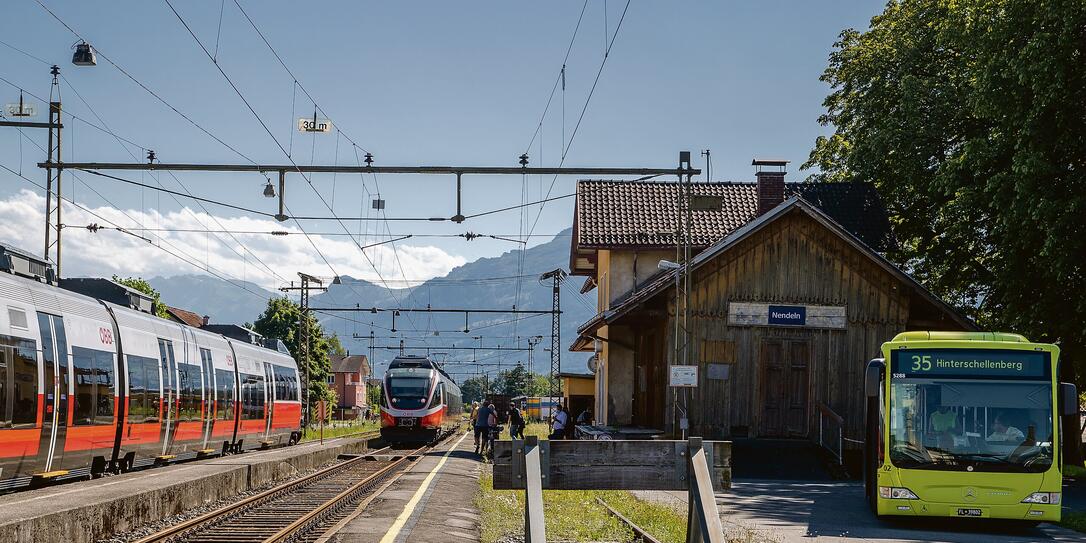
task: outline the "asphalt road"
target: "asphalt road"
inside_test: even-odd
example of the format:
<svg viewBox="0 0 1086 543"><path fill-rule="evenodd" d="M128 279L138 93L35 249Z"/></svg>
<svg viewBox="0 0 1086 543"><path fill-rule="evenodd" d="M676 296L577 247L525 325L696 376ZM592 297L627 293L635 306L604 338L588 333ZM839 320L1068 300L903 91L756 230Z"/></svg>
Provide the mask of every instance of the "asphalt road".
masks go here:
<svg viewBox="0 0 1086 543"><path fill-rule="evenodd" d="M1086 541L1086 535L1049 524L1030 529L1011 528L1005 525L988 522L966 522L957 519L935 520L909 519L907 523L878 521L865 506L862 484L854 482L760 480L734 481L732 490L716 496L726 531L742 532L751 529L761 532L782 543L820 543L846 541L909 542L925 541L955 543L1017 543L1055 541Z"/></svg>
<svg viewBox="0 0 1086 543"><path fill-rule="evenodd" d="M727 492L717 494L717 502L725 531L733 540L757 543L820 543L866 541L896 543L932 542L955 543L990 543L1085 542L1086 535L1049 524L1043 524L1036 528L1019 528L989 521L911 519L895 522L879 521L869 511L863 498L863 487L859 482L744 479L733 481L733 488ZM686 492L635 491L637 497L666 504L686 514Z"/></svg>

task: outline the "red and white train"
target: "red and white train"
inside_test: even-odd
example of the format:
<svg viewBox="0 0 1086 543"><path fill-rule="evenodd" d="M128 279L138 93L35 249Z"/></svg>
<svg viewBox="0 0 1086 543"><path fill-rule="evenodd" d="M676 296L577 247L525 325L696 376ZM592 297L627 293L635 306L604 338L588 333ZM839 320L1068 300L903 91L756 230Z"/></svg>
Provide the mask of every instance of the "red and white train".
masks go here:
<svg viewBox="0 0 1086 543"><path fill-rule="evenodd" d="M244 332L231 337L169 321L150 314L151 300L141 293L102 279L63 280L55 287L51 267L29 255L0 246L0 489L23 486L34 481L125 471L144 466L202 456L298 442L301 423L301 393L296 362L286 353L256 345L259 337L240 327L225 327Z"/></svg>
<svg viewBox="0 0 1086 543"><path fill-rule="evenodd" d="M387 444L412 444L429 443L458 428L461 422L463 411L461 392L455 382L439 365L424 357L414 356L401 356L394 359L386 373L384 384L384 399L381 411L381 436Z"/></svg>

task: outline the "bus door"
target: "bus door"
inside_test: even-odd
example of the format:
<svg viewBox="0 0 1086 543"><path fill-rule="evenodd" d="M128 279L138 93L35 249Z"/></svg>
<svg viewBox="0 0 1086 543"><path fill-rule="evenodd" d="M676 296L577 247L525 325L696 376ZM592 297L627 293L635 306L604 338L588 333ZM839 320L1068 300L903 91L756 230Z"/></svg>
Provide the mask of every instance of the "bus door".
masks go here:
<svg viewBox="0 0 1086 543"><path fill-rule="evenodd" d="M68 405L70 364L64 326L62 317L39 312L38 321L42 345L42 369L44 373L44 411L42 421L42 435L39 450L45 454L44 471L49 472L62 464L65 438L69 415Z"/></svg>
<svg viewBox="0 0 1086 543"><path fill-rule="evenodd" d="M160 338L158 342L160 351L160 362L162 410L162 444L161 455L166 456L169 448L176 425L179 401L177 387L177 368L172 341Z"/></svg>
<svg viewBox="0 0 1086 543"><path fill-rule="evenodd" d="M274 412L275 392L275 379L276 377L271 364L265 362L263 365L265 377L264 386L265 386L266 410L265 438L270 435L271 431Z"/></svg>
<svg viewBox="0 0 1086 543"><path fill-rule="evenodd" d="M200 347L198 350L201 364L202 384L203 442L202 448L207 449L215 419L216 391L216 377L210 349Z"/></svg>

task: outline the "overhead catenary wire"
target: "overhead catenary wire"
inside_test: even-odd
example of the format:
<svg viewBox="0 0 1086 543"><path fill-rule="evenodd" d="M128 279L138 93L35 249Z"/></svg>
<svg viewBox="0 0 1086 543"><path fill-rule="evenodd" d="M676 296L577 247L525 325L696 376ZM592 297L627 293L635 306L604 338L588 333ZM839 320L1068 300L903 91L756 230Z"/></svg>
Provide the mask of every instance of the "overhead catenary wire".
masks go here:
<svg viewBox="0 0 1086 543"><path fill-rule="evenodd" d="M604 68L609 58L609 54L621 29L623 23L631 1L627 0L613 35L605 50L603 59L601 63L587 97L584 105L568 141L562 152L560 159L559 167L564 165L568 152L574 141L596 89ZM558 176L556 174L552 179L546 195L531 227L529 233L533 232L539 221L546 204L549 199Z"/></svg>
<svg viewBox="0 0 1086 543"><path fill-rule="evenodd" d="M542 129L543 124L552 101L556 90L561 82L564 89L565 79L565 71L568 60L581 25L582 20L588 4L588 0L585 0L581 10L566 52L562 62L562 66L556 78L549 95L542 114L529 143L526 147L524 153L528 153Z"/></svg>
<svg viewBox="0 0 1086 543"><path fill-rule="evenodd" d="M106 61L128 78L202 132L242 158L250 162L255 163L252 159L214 134L175 107L115 62L100 49L96 47L95 52L98 57ZM80 40L87 41L85 38L63 20L40 0L35 0L44 10Z"/></svg>
<svg viewBox="0 0 1086 543"><path fill-rule="evenodd" d="M267 134L291 163L296 171L300 174L322 203L346 232L350 233L343 221L339 220L334 211L320 192L316 189L311 180L298 166L279 140L274 135L263 118L259 115L245 96L221 66L215 60L184 19L169 0L164 0L165 3L199 47L209 58L216 69L223 77L249 110ZM384 279L379 269L367 253L361 249L361 245L355 241L355 245L359 247L359 251L374 270L383 283ZM334 274L338 276L330 261L326 258L313 241L311 236L305 235L311 244ZM385 285L386 289L393 298L399 300L399 298L393 290ZM295 219L296 224L301 228L300 223Z"/></svg>
<svg viewBox="0 0 1086 543"><path fill-rule="evenodd" d="M209 203L214 205L272 218L274 218L275 214L244 207L220 201L171 190L164 187L156 187L148 184L93 170L79 170L89 174L102 177L107 178L131 185L143 187L173 195L188 198L200 202Z"/></svg>
<svg viewBox="0 0 1086 543"><path fill-rule="evenodd" d="M265 293L253 290L247 287L242 280L216 270L203 268L195 257L166 242L167 248L160 244L156 244L141 237L153 247L191 266L200 269L232 286L236 287L264 300L273 298ZM114 226L121 226L112 220L77 202L66 196L62 196L62 200L100 220ZM388 331L390 328L363 321L343 315L327 312L316 312L328 317L361 324ZM15 170L1 163L1 168L45 192L46 188L39 183L20 174ZM120 209L97 191L97 195L116 209ZM87 186L93 191L93 187Z"/></svg>
<svg viewBox="0 0 1086 543"><path fill-rule="evenodd" d="M64 82L76 95L80 100L101 124L101 127L76 115L70 111L66 112L69 116L110 135L132 156L131 152L124 144L131 145L138 148L142 151L147 151L147 148L129 139L119 136L116 132L111 129L105 121L67 79L62 73L61 78ZM195 123L178 110L163 100L156 94L132 76L120 66L115 63L99 50L97 54L106 60L118 70L141 86L143 88L190 122ZM271 277L282 279L273 269L257 257L235 238L233 239L241 249L241 250L250 254L271 274ZM68 25L50 10L39 2L42 7L59 22L72 33L81 39L84 39L73 28ZM8 44L3 44L31 58L46 65L52 64L36 56ZM189 196L192 196L191 191L170 171L170 175L179 186L187 192ZM202 204L198 204L217 224L221 225L217 217L211 214L207 210ZM217 236L217 240L237 255L243 256ZM202 220L189 210L188 212L199 222L203 224ZM197 124L197 127L211 135L207 130ZM161 181L156 177L154 177L155 181L161 186ZM239 153L239 155L249 160L245 155ZM214 138L221 143L226 144L217 138ZM9 84L16 86L10 82L5 80ZM133 160L138 160L134 155ZM85 181L79 181L86 185ZM227 148L233 149L226 145ZM177 202L179 206L181 202Z"/></svg>

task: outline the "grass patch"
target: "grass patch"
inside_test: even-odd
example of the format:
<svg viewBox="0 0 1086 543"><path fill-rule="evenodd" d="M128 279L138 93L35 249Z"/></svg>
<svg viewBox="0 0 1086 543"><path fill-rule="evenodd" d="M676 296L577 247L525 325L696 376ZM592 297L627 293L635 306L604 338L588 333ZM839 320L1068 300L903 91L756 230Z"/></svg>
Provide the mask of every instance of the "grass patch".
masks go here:
<svg viewBox="0 0 1086 543"><path fill-rule="evenodd" d="M325 426L323 430L324 439L330 439L351 434L371 432L381 429L379 421L351 421L350 423L342 424L337 423L337 426ZM321 434L318 426L313 426L306 429L303 436L302 441L308 441L319 440Z"/></svg>
<svg viewBox="0 0 1086 543"><path fill-rule="evenodd" d="M544 490L543 494L546 529L548 540L565 541L631 541L634 536L631 530L606 510L596 499L601 499L621 514L663 543L683 543L686 539L686 513L665 505L639 499L628 491L558 491ZM520 490L493 490L491 469L488 465L483 467L479 480L480 490L474 501L481 515L482 543L494 543L507 536L524 533L524 492ZM730 543L760 543L777 541L755 530L737 529L726 530L726 540ZM534 435L546 440L549 427L544 423L529 423L525 429L525 436Z"/></svg>
<svg viewBox="0 0 1086 543"><path fill-rule="evenodd" d="M1086 532L1086 512L1078 511L1068 511L1066 510L1062 512L1062 517L1059 525L1067 528L1081 532Z"/></svg>

